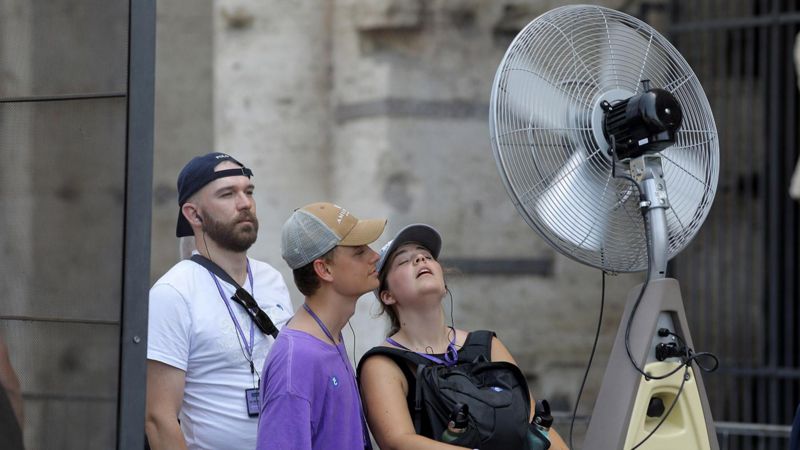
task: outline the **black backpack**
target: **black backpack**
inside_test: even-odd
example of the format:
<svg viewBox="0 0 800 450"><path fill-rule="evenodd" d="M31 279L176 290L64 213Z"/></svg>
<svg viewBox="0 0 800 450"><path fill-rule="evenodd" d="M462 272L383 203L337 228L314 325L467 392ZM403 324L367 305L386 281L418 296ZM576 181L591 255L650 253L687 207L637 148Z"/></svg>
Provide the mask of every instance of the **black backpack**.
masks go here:
<svg viewBox="0 0 800 450"><path fill-rule="evenodd" d="M457 404L468 406L468 432L452 444L485 450L528 449L528 437L530 410L530 396L526 380L519 368L509 362L490 362L493 332L482 330L471 333L465 346L459 351L459 363L450 367L437 364L413 352L397 348L377 347L365 353L359 363L359 373L361 365L368 357L378 354L388 356L401 366L410 362L417 365L414 410L410 411L417 434L440 441Z"/></svg>

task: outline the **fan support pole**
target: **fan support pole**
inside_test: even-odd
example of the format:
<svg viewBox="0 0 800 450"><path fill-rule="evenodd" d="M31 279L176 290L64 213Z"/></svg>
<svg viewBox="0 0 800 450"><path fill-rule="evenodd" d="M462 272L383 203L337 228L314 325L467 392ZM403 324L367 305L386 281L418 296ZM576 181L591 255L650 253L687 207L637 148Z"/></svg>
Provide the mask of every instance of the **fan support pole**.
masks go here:
<svg viewBox="0 0 800 450"><path fill-rule="evenodd" d="M644 197L640 206L645 212L649 250L648 254L649 260L649 280L654 280L664 278L666 273L668 248L668 234L666 218L666 211L669 207L669 203L660 154L647 154L630 160L630 173L640 186Z"/></svg>
<svg viewBox="0 0 800 450"><path fill-rule="evenodd" d="M590 422L583 448L594 450L631 450L651 434L673 403L677 402L659 428L638 448L644 450L674 450L679 449L720 450L703 382L696 364L665 379L647 379L632 366L625 344L626 327L642 288L640 284L630 291L625 309ZM655 349L658 344L674 342L672 336L660 337L656 331L663 327L683 338L688 348L694 348L688 326L677 280L665 278L668 239L665 214L669 206L659 155L646 155L630 161L630 172L640 185L644 194L643 204L648 228L650 265L649 282L631 324L629 339L631 354L637 366L653 376L665 375L682 364L678 358L657 359Z"/></svg>

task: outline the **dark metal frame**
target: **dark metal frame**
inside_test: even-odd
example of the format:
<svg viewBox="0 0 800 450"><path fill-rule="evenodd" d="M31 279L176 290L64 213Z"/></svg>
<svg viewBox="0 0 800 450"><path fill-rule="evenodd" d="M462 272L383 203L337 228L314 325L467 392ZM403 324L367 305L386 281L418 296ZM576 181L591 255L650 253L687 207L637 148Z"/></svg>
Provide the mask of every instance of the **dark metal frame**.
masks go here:
<svg viewBox="0 0 800 450"><path fill-rule="evenodd" d="M120 345L117 450L141 450L144 446L144 430L146 378L147 321L150 256L154 115L155 20L155 0L130 0L129 27L128 110L124 236L123 289Z"/></svg>

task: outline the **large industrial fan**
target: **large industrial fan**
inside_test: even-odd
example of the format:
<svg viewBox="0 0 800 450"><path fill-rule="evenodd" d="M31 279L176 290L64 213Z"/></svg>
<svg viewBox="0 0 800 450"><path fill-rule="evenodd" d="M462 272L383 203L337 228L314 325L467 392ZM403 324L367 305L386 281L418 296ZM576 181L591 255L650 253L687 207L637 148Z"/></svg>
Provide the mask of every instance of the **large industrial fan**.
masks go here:
<svg viewBox="0 0 800 450"><path fill-rule="evenodd" d="M531 22L514 39L495 74L490 105L491 139L497 166L516 208L530 226L558 251L573 259L611 273L646 271L646 281L631 291L583 446L592 450L645 449L718 449L718 442L686 319L677 280L666 278L667 261L683 249L695 235L708 214L717 187L719 151L717 133L710 107L697 77L676 49L650 26L626 14L598 6L577 5L553 9Z"/></svg>

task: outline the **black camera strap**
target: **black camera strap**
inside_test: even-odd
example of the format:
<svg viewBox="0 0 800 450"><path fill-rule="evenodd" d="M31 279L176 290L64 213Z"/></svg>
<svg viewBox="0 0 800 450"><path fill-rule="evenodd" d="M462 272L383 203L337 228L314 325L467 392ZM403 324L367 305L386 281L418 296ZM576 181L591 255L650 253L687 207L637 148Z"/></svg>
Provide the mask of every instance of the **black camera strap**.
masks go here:
<svg viewBox="0 0 800 450"><path fill-rule="evenodd" d="M236 292L246 296L248 301L243 300L239 295L232 296L231 299L238 303L248 311L254 310L253 313L260 319L254 323L266 334L270 334L275 339L278 335L278 330L270 318L260 307L252 296L235 281L231 276L215 263L202 255L196 253L192 255L191 260L205 268L223 280L236 288Z"/></svg>

